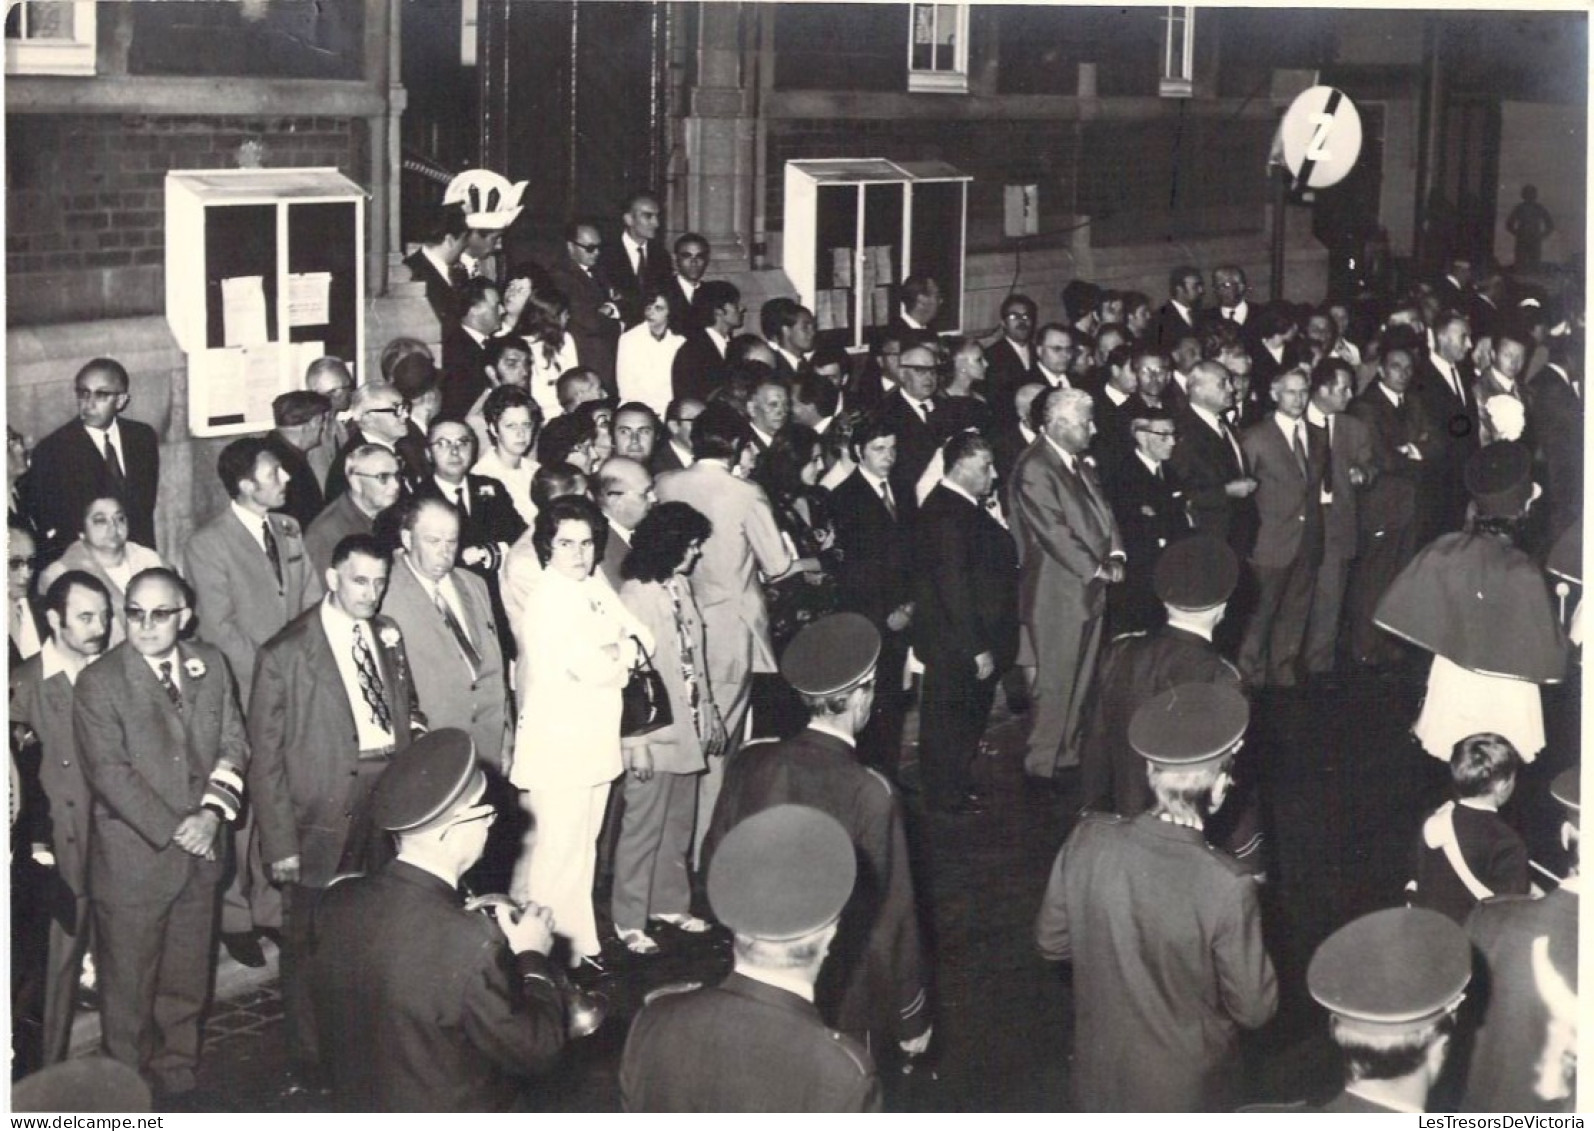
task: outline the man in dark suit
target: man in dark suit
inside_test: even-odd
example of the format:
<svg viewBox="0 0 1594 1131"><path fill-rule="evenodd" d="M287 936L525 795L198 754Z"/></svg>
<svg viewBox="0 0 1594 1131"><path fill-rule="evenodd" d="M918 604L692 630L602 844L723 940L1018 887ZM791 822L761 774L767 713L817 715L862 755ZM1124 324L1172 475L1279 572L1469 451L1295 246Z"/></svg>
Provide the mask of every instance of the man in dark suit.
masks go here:
<svg viewBox="0 0 1594 1131"><path fill-rule="evenodd" d="M807 625L794 639L781 658L781 675L802 696L813 717L808 728L792 739L745 748L728 773L704 846L703 856L712 874L716 852L742 820L772 807L791 804L810 806L836 819L849 834L868 883L857 885L842 914L830 961L822 971L815 998L826 1021L850 1036L893 1041L911 1056L927 1048L932 1030L900 800L882 775L857 763L854 738L871 711L879 637L865 617L841 612Z"/></svg>
<svg viewBox="0 0 1594 1131"><path fill-rule="evenodd" d="M1103 385L1093 392L1094 414L1097 430L1092 447L1092 453L1103 472L1103 479L1110 484L1116 481L1119 466L1131 455L1135 447L1130 428L1137 409L1145 410L1146 406L1137 400L1137 379L1134 366L1135 351L1141 347L1150 350L1156 355L1155 347L1122 345L1112 351L1106 364Z"/></svg>
<svg viewBox="0 0 1594 1131"><path fill-rule="evenodd" d="M987 349L987 400L1002 419L1010 412L1016 390L1034 379L1035 358L1031 344L1037 316L1037 305L1026 295L1014 293L1007 296L1003 301L1000 309L1002 337Z"/></svg>
<svg viewBox="0 0 1594 1131"><path fill-rule="evenodd" d="M25 480L24 505L40 535L41 565L53 561L78 534L86 505L95 498L113 495L121 499L127 514L129 540L153 549L156 545L154 518L159 475L158 437L150 426L121 416L129 404L129 378L125 367L111 358L94 358L81 368L73 381L79 416L46 436L33 450L31 466Z"/></svg>
<svg viewBox="0 0 1594 1131"><path fill-rule="evenodd" d="M1290 305L1282 302L1273 302L1264 307L1257 316L1255 334L1250 346L1252 365L1250 374L1252 387L1257 390L1270 388L1277 374L1301 364L1304 352L1295 342L1298 331Z"/></svg>
<svg viewBox="0 0 1594 1131"><path fill-rule="evenodd" d="M620 1072L621 1101L626 1111L843 1112L880 1111L882 1098L872 1059L864 1046L827 1027L812 1002L815 987L858 872L854 849L842 825L818 810L784 804L749 817L726 836L708 876L708 895L716 917L734 932L735 971L719 986L655 994L638 1016L627 1040Z"/></svg>
<svg viewBox="0 0 1594 1131"><path fill-rule="evenodd" d="M426 438L433 472L417 486L416 498L440 498L456 506L461 517L459 564L479 576L487 586L492 601L499 640L506 655L514 656L513 638L499 588L499 569L509 549L528 528L502 484L488 477L471 474L475 439L470 427L459 420L441 419L433 422Z"/></svg>
<svg viewBox="0 0 1594 1131"><path fill-rule="evenodd" d="M999 485L1010 481L1013 468L1019 457L1034 441L1038 434L1031 419L1031 409L1037 397L1045 390L1045 386L1032 382L1018 387L1013 396L1012 418L1000 421L995 427L991 439L993 454Z"/></svg>
<svg viewBox="0 0 1594 1131"><path fill-rule="evenodd" d="M894 773L899 759L904 708L901 676L907 656L907 632L912 620L913 606L908 567L910 539L890 481L896 458L896 437L890 422L875 416L865 418L849 439L857 468L831 492L831 509L841 561L837 576L839 609L867 616L879 633L882 641L875 709L858 738L859 755L865 763Z"/></svg>
<svg viewBox="0 0 1594 1131"><path fill-rule="evenodd" d="M287 477L264 438L245 437L229 443L218 456L217 472L231 500L229 506L199 529L185 546L185 568L193 588L200 636L223 651L238 685L240 704L247 713L257 650L287 623L320 600L325 591L296 520L273 511L285 497ZM250 820L240 827L234 874L223 896L221 919L223 941L230 953L247 965L265 964L254 936L255 926L273 926L281 916L264 874L250 868L244 852L254 822Z"/></svg>
<svg viewBox="0 0 1594 1131"><path fill-rule="evenodd" d="M604 248L597 225L586 221L575 221L566 227L565 256L549 267L548 274L554 285L567 299L569 316L567 331L575 343L581 364L596 372L610 396L616 395L615 364L618 338L621 331L621 314L618 304L618 291L612 288L604 267L598 264Z"/></svg>
<svg viewBox="0 0 1594 1131"><path fill-rule="evenodd" d="M606 243L602 256L608 280L618 294L617 302L625 329L635 326L643 320L642 294L650 287L664 287L671 279L670 257L658 235L661 219L659 200L650 193L635 193L628 199L621 220L621 232L616 240Z"/></svg>
<svg viewBox="0 0 1594 1131"><path fill-rule="evenodd" d="M518 1108L527 1079L551 1067L566 1040L563 1000L546 961L552 942L550 915L535 904L515 912L499 904L487 916L461 906L458 882L482 855L496 812L482 800L488 786L466 733L445 728L419 739L387 772L373 800L373 822L397 839L397 857L375 873L347 880L328 890L317 910L307 949L318 1023L337 1038L327 1049L337 1106L348 1111L508 1111Z"/></svg>
<svg viewBox="0 0 1594 1131"><path fill-rule="evenodd" d="M415 682L419 704L431 728L454 727L468 733L482 763L506 772L510 747L505 729L513 724L506 711L508 684L506 667L495 630L491 602L485 583L469 571L455 567L460 524L457 508L439 499L416 499L406 505L400 533L402 551L395 558L382 608L403 634L407 657L426 677Z"/></svg>
<svg viewBox="0 0 1594 1131"><path fill-rule="evenodd" d="M1359 555L1350 580L1347 598L1351 630L1351 653L1358 662L1375 666L1392 662L1402 654L1398 645L1373 622L1376 606L1388 586L1412 558L1416 550L1421 476L1425 467L1441 457L1441 441L1432 432L1428 415L1410 392L1414 370L1412 348L1388 336L1380 350L1378 378L1354 400L1348 412L1367 426L1372 446L1372 461L1376 474L1359 507Z"/></svg>
<svg viewBox="0 0 1594 1131"><path fill-rule="evenodd" d="M489 389L487 342L499 329L505 311L497 285L490 279L476 278L468 281L459 291L461 318L458 325L445 332L442 343L443 367L440 385L442 393L441 415L463 420L481 395Z"/></svg>
<svg viewBox="0 0 1594 1131"><path fill-rule="evenodd" d="M1078 765L1081 716L1094 673L1108 586L1123 581L1124 551L1116 521L1093 471L1083 460L1093 432L1091 399L1082 389L1048 391L1035 410L1042 424L1040 437L1018 460L1009 489L1007 512L1018 547L1022 572L1020 608L1027 635L1021 643L1020 660L1036 667L1035 704L1025 757L1025 771L1034 779L1054 779L1057 770Z"/></svg>
<svg viewBox="0 0 1594 1131"><path fill-rule="evenodd" d="M1258 486L1255 495L1259 519L1258 534L1250 560L1257 585L1257 601L1246 628L1239 656L1240 673L1250 687L1269 685L1288 687L1298 684L1296 666L1304 640L1317 568L1323 556L1323 515L1320 500L1325 459L1324 436L1310 432L1304 418L1308 400L1309 377L1303 370L1291 369L1276 376L1271 389L1277 412L1242 435L1242 447Z"/></svg>
<svg viewBox="0 0 1594 1131"><path fill-rule="evenodd" d="M1204 826L1229 795L1232 762L1249 722L1245 700L1233 687L1189 682L1162 693L1139 708L1129 726L1129 741L1148 764L1153 808L1133 819L1090 813L1077 824L1056 859L1035 926L1041 956L1074 965L1073 1099L1080 1111L1232 1111L1241 1085L1239 1029L1258 1029L1275 1015L1278 999L1276 976L1263 942L1257 883L1231 858L1206 844Z"/></svg>
<svg viewBox="0 0 1594 1131"><path fill-rule="evenodd" d="M278 396L273 402L274 430L265 436L265 442L278 461L287 477L287 491L278 512L294 519L302 530L306 530L326 505L324 490L306 453L322 447L328 431L327 425L332 409L330 400L321 394L305 390L295 390Z"/></svg>
<svg viewBox="0 0 1594 1131"><path fill-rule="evenodd" d="M1109 588L1107 596L1108 632L1112 635L1148 631L1163 623L1163 609L1153 587L1154 570L1164 549L1191 530L1182 489L1173 479L1167 463L1180 440L1173 415L1158 410L1136 409L1128 426L1133 449L1118 468L1111 486L1111 506L1120 531L1126 557L1123 583Z"/></svg>
<svg viewBox="0 0 1594 1131"><path fill-rule="evenodd" d="M933 457L950 434L945 399L939 394L940 372L936 350L929 345L914 345L903 351L899 368L900 386L887 397L879 411L880 418L896 437L896 460L890 475L891 486L900 515L910 523L917 506L916 485Z"/></svg>
<svg viewBox="0 0 1594 1131"><path fill-rule="evenodd" d="M677 238L673 246L674 270L665 289L670 311L670 326L675 332L683 335L702 325L695 316L695 297L703 282L710 260L710 245L704 237L694 232L688 232Z"/></svg>
<svg viewBox="0 0 1594 1131"><path fill-rule="evenodd" d="M90 931L88 877L92 798L73 730L75 684L82 671L105 652L109 637L111 614L109 593L98 579L81 571L67 571L53 582L44 599L50 634L41 652L11 671L11 723L37 737L40 754L38 780L48 810L27 847L34 861L50 869L73 895L71 914L50 920L44 969L42 1011L42 1064L55 1064L67 1058L79 978ZM28 959L13 951L14 967Z"/></svg>
<svg viewBox="0 0 1594 1131"><path fill-rule="evenodd" d="M597 469L595 494L610 528L600 568L617 593L623 583L621 568L631 549L631 540L637 526L650 510L654 501L652 476L644 465L626 456L618 455L609 458Z"/></svg>
<svg viewBox="0 0 1594 1131"><path fill-rule="evenodd" d="M928 273L916 272L905 277L898 289L899 310L892 320L892 326L899 333L936 334L934 323L942 306L943 296L939 284Z"/></svg>
<svg viewBox="0 0 1594 1131"><path fill-rule="evenodd" d="M399 464L401 493L409 493L429 472L425 436L412 426L409 406L403 394L395 385L382 381L368 381L356 390L351 401L351 421L346 444L337 454L328 473L326 497L334 501L348 489L348 456L362 446L373 443L390 451Z"/></svg>
<svg viewBox="0 0 1594 1131"><path fill-rule="evenodd" d="M1546 541L1550 545L1581 516L1583 497L1584 425L1581 384L1574 376L1580 365L1561 340L1554 340L1550 348L1548 361L1527 386L1536 429L1537 459L1543 469L1549 519Z"/></svg>
<svg viewBox="0 0 1594 1131"><path fill-rule="evenodd" d="M1433 328L1433 349L1425 349L1419 336L1410 333L1390 339L1409 352L1415 362L1410 392L1427 417L1427 430L1437 446L1436 458L1419 470L1424 505L1419 519L1418 544L1423 544L1440 534L1461 530L1470 498L1463 483L1466 463L1479 446L1478 406L1472 389L1477 377L1471 364L1472 336L1470 321L1459 309L1442 311Z"/></svg>
<svg viewBox="0 0 1594 1131"><path fill-rule="evenodd" d="M8 657L11 670L16 670L22 663L38 654L49 634L47 619L31 593L36 570L36 543L32 534L19 526L8 526L7 548L8 560L7 586L8 632Z"/></svg>
<svg viewBox="0 0 1594 1131"><path fill-rule="evenodd" d="M1159 310L1153 336L1155 341L1165 351L1171 350L1179 337L1189 333L1200 333L1202 317L1201 310L1205 287L1201 273L1195 266L1181 265L1170 270L1169 279L1170 300Z"/></svg>
<svg viewBox="0 0 1594 1131"><path fill-rule="evenodd" d="M692 430L697 417L704 409L704 402L690 397L676 397L667 407L663 433L655 443L649 469L655 478L667 472L684 469L694 462L692 447Z"/></svg>
<svg viewBox="0 0 1594 1131"><path fill-rule="evenodd" d="M335 875L368 869L381 856L370 824L369 797L382 772L425 726L399 627L376 611L387 588L389 557L370 536L352 535L338 544L324 577L328 599L297 617L259 650L251 695L249 787L258 825L261 857L283 896L282 976L287 1051L291 1072L312 1079L318 1074L321 1056L303 965L314 908Z"/></svg>
<svg viewBox="0 0 1594 1131"><path fill-rule="evenodd" d="M1014 662L1018 647L1018 558L1010 535L985 506L996 482L990 445L976 433L963 432L950 439L943 450L944 475L919 512L914 533L915 556L921 567L915 572L912 644L925 669L922 688L920 758L927 805L941 812L960 815L983 811L983 801L974 789L969 770L988 719L998 681Z"/></svg>
<svg viewBox="0 0 1594 1131"><path fill-rule="evenodd" d="M138 1070L158 1093L178 1097L193 1090L200 1049L200 1018L208 996L215 927L216 902L226 851L223 827L237 819L251 753L228 665L218 648L177 639L192 615L181 578L159 567L135 575L126 590L128 639L79 674L73 709L75 740L94 796L89 879L95 922L94 945L102 1007L102 1046L110 1056Z"/></svg>
<svg viewBox="0 0 1594 1131"><path fill-rule="evenodd" d="M775 373L788 382L795 380L796 376L807 368L807 358L813 347L817 324L811 311L790 298L779 297L766 301L760 312L760 330L775 356Z"/></svg>
<svg viewBox="0 0 1594 1131"><path fill-rule="evenodd" d="M718 279L701 283L693 299L693 327L685 332L685 338L672 363L672 393L675 398L688 398L703 401L723 382L729 368L726 355L731 340L741 328L746 315L739 291L731 284Z"/></svg>
<svg viewBox="0 0 1594 1131"><path fill-rule="evenodd" d="M1180 439L1168 464L1184 487L1193 529L1224 539L1242 560L1250 553L1256 530L1256 507L1251 497L1257 488L1256 480L1251 476L1239 440L1222 415L1232 406L1232 384L1228 372L1216 362L1202 361L1192 367L1188 385L1189 407L1176 419Z"/></svg>
<svg viewBox="0 0 1594 1131"><path fill-rule="evenodd" d="M470 231L464 207L460 204L440 205L431 210L419 247L402 261L410 269L412 280L424 283L427 299L445 334L457 324L462 314L456 289L463 285L468 276L460 261Z"/></svg>
<svg viewBox="0 0 1594 1131"><path fill-rule="evenodd" d="M1324 553L1315 581L1302 660L1307 676L1326 676L1334 671L1348 572L1358 552L1360 494L1376 475L1371 436L1364 422L1347 412L1354 390L1354 368L1332 355L1313 367L1306 418L1309 428L1321 438L1326 464L1319 498L1323 517Z"/></svg>

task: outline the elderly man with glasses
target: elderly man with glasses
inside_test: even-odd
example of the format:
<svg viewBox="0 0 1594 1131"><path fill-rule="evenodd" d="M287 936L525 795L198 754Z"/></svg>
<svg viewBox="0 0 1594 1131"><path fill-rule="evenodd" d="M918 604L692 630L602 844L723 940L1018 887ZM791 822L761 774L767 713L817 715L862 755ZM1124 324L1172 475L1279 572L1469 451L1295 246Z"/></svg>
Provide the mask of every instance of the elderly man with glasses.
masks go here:
<svg viewBox="0 0 1594 1131"><path fill-rule="evenodd" d="M328 474L325 496L330 500L335 499L349 488L347 476L347 456L363 444L375 444L391 451L399 462L404 492L408 492L429 473L425 436L411 420L410 405L403 392L393 383L372 380L358 387L350 400L348 439L337 455Z"/></svg>
<svg viewBox="0 0 1594 1131"><path fill-rule="evenodd" d="M342 461L347 470L348 489L336 498L309 527L305 535L306 550L315 569L322 574L329 567L334 549L343 538L353 534L373 535L378 516L398 502L403 493L404 482L398 459L392 451L375 443L357 446Z"/></svg>
<svg viewBox="0 0 1594 1131"><path fill-rule="evenodd" d="M23 506L40 538L41 565L48 564L76 537L83 510L94 498L114 495L122 500L128 516L130 540L153 548L156 544L154 518L159 470L158 442L151 426L121 416L130 402L128 372L119 362L109 358L96 358L84 364L73 381L78 416L45 437L32 452L32 469L24 479Z"/></svg>

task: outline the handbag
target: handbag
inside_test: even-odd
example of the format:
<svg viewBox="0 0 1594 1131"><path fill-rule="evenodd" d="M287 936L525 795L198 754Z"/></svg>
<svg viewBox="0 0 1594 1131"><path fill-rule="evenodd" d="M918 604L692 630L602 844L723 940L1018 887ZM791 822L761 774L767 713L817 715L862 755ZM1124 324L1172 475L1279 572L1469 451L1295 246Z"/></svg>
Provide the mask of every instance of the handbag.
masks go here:
<svg viewBox="0 0 1594 1131"><path fill-rule="evenodd" d="M673 713L664 681L649 659L639 640L633 636L637 644L638 658L622 691L621 738L632 738L642 736L673 724Z"/></svg>

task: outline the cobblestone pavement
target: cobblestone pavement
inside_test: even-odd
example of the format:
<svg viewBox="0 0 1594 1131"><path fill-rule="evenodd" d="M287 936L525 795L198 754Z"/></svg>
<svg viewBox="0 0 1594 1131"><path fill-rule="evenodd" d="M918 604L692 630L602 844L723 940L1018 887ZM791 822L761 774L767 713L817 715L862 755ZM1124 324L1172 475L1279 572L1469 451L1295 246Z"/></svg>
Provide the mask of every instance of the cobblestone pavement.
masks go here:
<svg viewBox="0 0 1594 1131"><path fill-rule="evenodd" d="M1360 676L1346 684L1264 694L1258 703L1245 771L1262 791L1272 862L1265 898L1265 925L1281 984L1281 1010L1273 1023L1247 1039L1248 1089L1254 1098L1294 1099L1334 1089L1338 1071L1321 1014L1304 995L1304 968L1314 947L1337 926L1371 909L1399 902L1414 836L1426 807L1444 792L1446 775L1440 763L1423 755L1405 732L1420 697L1420 681ZM936 957L937 1034L933 1058L936 1080L887 1067L888 1105L897 1110L1068 1110L1071 989L1067 968L1050 967L1034 955L1032 923L1053 858L1071 824L1074 798L1026 788L1021 759L1023 723L999 709L975 774L993 802L988 813L970 818L925 817L913 792L906 794L927 940ZM634 959L612 942L599 988L610 1000L611 1018L599 1033L572 1046L533 1103L556 1111L617 1110L616 1072L626 1028L648 989L676 980L714 981L729 969L729 940L721 933L696 939L665 929L660 956ZM324 1110L325 1095L285 1095L280 996L272 980L248 985L215 1005L209 1023L198 1094L190 1109L280 1112ZM1527 826L1551 811L1546 784L1575 754L1577 686L1546 695L1552 746L1523 777L1513 818ZM1559 865L1553 845L1532 843L1535 859Z"/></svg>

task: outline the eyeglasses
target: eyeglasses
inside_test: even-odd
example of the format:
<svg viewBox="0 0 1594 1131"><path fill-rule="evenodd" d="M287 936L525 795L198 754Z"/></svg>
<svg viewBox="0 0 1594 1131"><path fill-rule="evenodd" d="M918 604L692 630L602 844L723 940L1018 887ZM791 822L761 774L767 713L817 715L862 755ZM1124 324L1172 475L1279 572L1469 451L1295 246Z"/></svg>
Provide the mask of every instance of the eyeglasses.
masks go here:
<svg viewBox="0 0 1594 1131"><path fill-rule="evenodd" d="M362 415L385 414L391 414L396 417L401 416L408 415L411 407L407 404L399 404L393 406L367 409Z"/></svg>
<svg viewBox="0 0 1594 1131"><path fill-rule="evenodd" d="M151 626L162 627L172 622L187 607L159 607L147 611L137 606L127 605L124 610L127 620L136 625L147 627Z"/></svg>
<svg viewBox="0 0 1594 1131"><path fill-rule="evenodd" d="M34 563L34 559L30 557L22 557L8 557L7 562L9 571L13 571L26 568L32 569Z"/></svg>
<svg viewBox="0 0 1594 1131"><path fill-rule="evenodd" d="M572 241L574 246L590 253L595 253L601 250L601 244L594 243L590 244L577 241Z"/></svg>
<svg viewBox="0 0 1594 1131"><path fill-rule="evenodd" d="M358 471L354 471L350 474L361 477L373 479L380 484L386 485L399 479L401 475L397 472L389 472L373 473Z"/></svg>
<svg viewBox="0 0 1594 1131"><path fill-rule="evenodd" d="M469 439L454 440L444 437L440 437L430 442L429 447L451 452L462 452L470 450L473 442Z"/></svg>
<svg viewBox="0 0 1594 1131"><path fill-rule="evenodd" d="M1154 429L1137 429L1142 434L1166 438L1176 438L1179 432L1175 429L1165 431Z"/></svg>
<svg viewBox="0 0 1594 1131"><path fill-rule="evenodd" d="M904 372L911 373L938 373L938 367L931 365L918 365L902 364L898 367Z"/></svg>
<svg viewBox="0 0 1594 1131"><path fill-rule="evenodd" d="M74 388L76 398L80 401L92 401L96 402L113 400L124 394L121 390L113 389L94 389Z"/></svg>
<svg viewBox="0 0 1594 1131"><path fill-rule="evenodd" d="M1032 316L1028 313L1023 311L1011 311L1003 315L1004 319L1032 320Z"/></svg>

